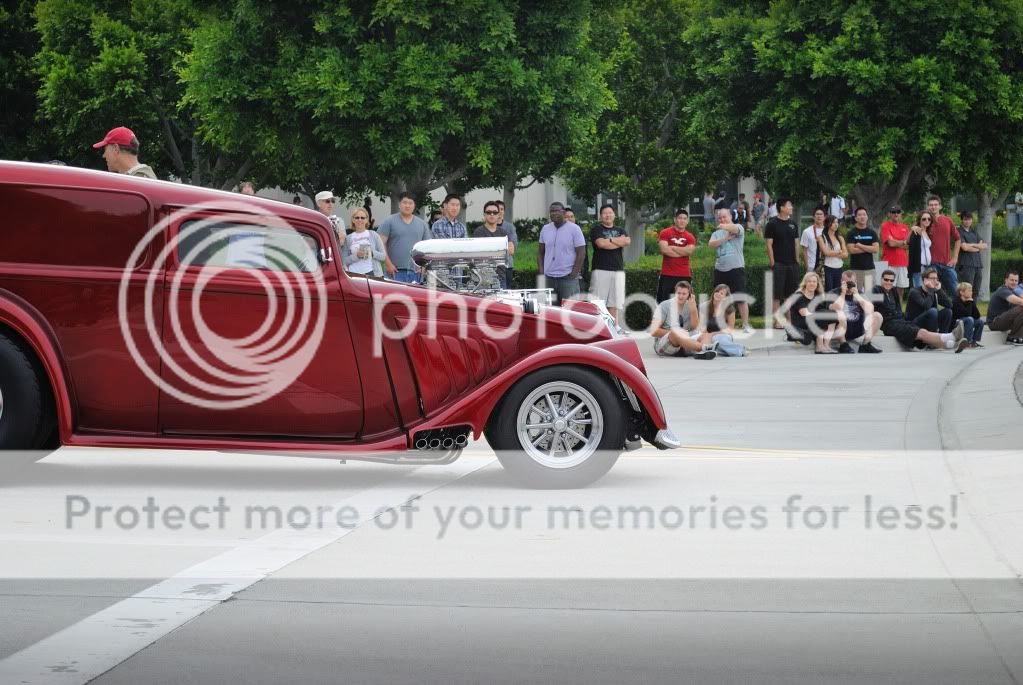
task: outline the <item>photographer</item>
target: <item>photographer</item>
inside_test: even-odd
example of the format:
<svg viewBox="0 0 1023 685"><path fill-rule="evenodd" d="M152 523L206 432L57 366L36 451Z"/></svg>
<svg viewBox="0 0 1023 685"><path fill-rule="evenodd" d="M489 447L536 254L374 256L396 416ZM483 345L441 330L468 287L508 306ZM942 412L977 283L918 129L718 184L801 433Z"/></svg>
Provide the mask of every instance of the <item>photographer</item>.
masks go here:
<svg viewBox="0 0 1023 685"><path fill-rule="evenodd" d="M873 304L862 296L855 281L856 275L852 270L843 271L840 287L829 292L836 298L828 309L836 313L839 327L834 338L841 341L839 353L881 353L881 350L873 346L871 341L880 329L883 322L883 316L874 310ZM858 351L851 348L850 342L858 342Z"/></svg>

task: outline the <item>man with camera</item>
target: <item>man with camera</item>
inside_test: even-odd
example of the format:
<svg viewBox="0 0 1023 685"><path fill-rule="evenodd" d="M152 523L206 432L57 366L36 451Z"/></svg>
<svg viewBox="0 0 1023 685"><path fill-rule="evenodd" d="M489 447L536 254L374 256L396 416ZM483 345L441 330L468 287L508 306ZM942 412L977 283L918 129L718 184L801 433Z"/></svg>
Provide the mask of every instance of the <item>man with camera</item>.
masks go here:
<svg viewBox="0 0 1023 685"><path fill-rule="evenodd" d="M856 274L850 270L845 270L842 275L841 286L828 294L835 298L829 309L836 313L839 326L836 338L841 341L839 353L881 353L881 350L872 345L872 340L881 328L883 321L882 315L874 310L874 305L861 294L856 282ZM858 342L858 350L852 348L850 342Z"/></svg>

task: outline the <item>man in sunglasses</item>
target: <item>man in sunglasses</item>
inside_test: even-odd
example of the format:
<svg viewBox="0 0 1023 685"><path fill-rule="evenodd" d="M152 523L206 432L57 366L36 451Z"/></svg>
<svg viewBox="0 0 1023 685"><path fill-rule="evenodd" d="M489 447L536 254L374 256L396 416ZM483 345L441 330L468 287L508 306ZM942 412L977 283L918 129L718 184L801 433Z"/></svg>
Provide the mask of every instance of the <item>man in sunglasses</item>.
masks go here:
<svg viewBox="0 0 1023 685"><path fill-rule="evenodd" d="M339 247L344 245L346 238L346 231L345 224L342 218L334 214L334 211L337 203L337 199L332 191L327 190L318 192L315 196L315 200L317 208L328 220L331 224L337 237Z"/></svg>
<svg viewBox="0 0 1023 685"><path fill-rule="evenodd" d="M915 323L907 320L903 312L900 294L896 287L897 275L893 269L887 269L882 273L881 284L873 288L874 300L876 304L876 309L883 317L881 329L884 334L895 338L903 345L917 348L930 347L936 349L952 349L959 353L968 346L969 342L963 335L963 325L959 325L950 333L937 333L922 328Z"/></svg>
<svg viewBox="0 0 1023 685"><path fill-rule="evenodd" d="M511 241L500 220L502 213L496 201L488 201L483 207L484 223L475 229L473 238L494 237L504 237L509 238L508 247L508 256L513 255L515 246ZM506 265L497 267L497 273L503 288L508 288Z"/></svg>

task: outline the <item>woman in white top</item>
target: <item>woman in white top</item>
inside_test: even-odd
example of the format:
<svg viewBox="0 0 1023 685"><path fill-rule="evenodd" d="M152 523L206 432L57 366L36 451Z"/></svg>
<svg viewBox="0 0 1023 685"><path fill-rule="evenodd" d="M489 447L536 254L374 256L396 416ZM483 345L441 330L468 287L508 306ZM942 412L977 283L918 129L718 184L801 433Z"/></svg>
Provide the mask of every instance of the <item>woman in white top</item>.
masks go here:
<svg viewBox="0 0 1023 685"><path fill-rule="evenodd" d="M934 219L933 213L925 209L920 214L916 223L911 229L908 247L908 255L909 261L908 270L911 280L912 287L919 288L922 284L921 274L931 263L931 255L930 250L932 242L931 235Z"/></svg>
<svg viewBox="0 0 1023 685"><path fill-rule="evenodd" d="M353 231L342 246L342 260L346 271L353 274L366 275L371 274L378 277L383 277L382 263L386 258L386 252L380 236L374 231L368 230L369 216L364 208L358 208L351 214L351 220Z"/></svg>
<svg viewBox="0 0 1023 685"><path fill-rule="evenodd" d="M845 241L838 231L839 227L838 218L831 214L824 220L824 232L817 238L818 254L824 254L824 289L829 292L840 287L844 260L848 257L848 253Z"/></svg>

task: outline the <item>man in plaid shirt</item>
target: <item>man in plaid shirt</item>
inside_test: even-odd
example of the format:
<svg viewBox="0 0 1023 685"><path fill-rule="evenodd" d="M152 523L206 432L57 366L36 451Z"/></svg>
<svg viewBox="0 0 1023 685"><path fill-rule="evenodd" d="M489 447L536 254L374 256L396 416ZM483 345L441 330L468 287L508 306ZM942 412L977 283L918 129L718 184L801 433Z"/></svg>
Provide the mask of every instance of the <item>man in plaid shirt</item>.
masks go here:
<svg viewBox="0 0 1023 685"><path fill-rule="evenodd" d="M461 209L461 200L459 195L452 193L446 196L441 206L442 214L440 218L432 224L431 230L433 237L437 239L444 238L467 238L467 230L465 224L457 219Z"/></svg>

